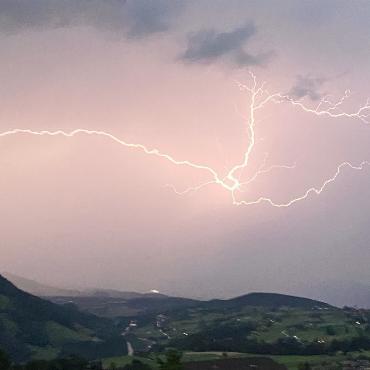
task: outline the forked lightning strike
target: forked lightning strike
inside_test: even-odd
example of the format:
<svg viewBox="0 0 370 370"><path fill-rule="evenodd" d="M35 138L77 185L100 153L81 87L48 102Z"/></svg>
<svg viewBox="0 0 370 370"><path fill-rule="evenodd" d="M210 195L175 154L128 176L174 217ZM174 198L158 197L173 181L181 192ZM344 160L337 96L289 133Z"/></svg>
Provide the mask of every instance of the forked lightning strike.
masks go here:
<svg viewBox="0 0 370 370"><path fill-rule="evenodd" d="M246 179L242 179L242 171L247 168L256 145L256 112L270 103L277 104L289 104L311 114L318 116L325 116L331 118L348 118L357 119L366 124L370 124L370 103L369 99L357 111L349 113L342 110L343 104L350 94L348 90L339 101L332 102L327 95L313 108L307 106L300 100L296 100L287 95L279 93L270 94L265 88L265 83L258 84L256 77L251 71L252 87L238 83L240 90L247 91L250 95L249 116L246 125L249 140L241 161L229 169L226 175L221 175L214 169L207 165L186 160L179 160L155 148L149 148L142 144L129 143L108 132L98 130L78 129L69 132L61 130L52 131L46 130L36 131L29 129L14 129L0 133L0 137L21 134L27 134L43 136L56 136L73 137L80 134L102 136L125 147L137 149L148 155L153 155L164 159L178 166L186 166L209 174L210 179L199 185L180 191L171 186L176 193L181 195L196 191L213 184L217 185L229 192L234 205L251 205L263 203L267 203L275 207L288 207L307 198L312 194L320 195L328 185L335 181L345 167L355 170L362 170L365 166L369 166L370 162L365 160L358 165L354 165L348 162L343 162L337 167L332 176L324 181L321 186L308 188L303 194L281 203L267 197L261 197L251 200L239 200L238 193L243 193L247 187L262 175L278 169L293 169L297 165L273 165L266 168L266 159L253 175Z"/></svg>

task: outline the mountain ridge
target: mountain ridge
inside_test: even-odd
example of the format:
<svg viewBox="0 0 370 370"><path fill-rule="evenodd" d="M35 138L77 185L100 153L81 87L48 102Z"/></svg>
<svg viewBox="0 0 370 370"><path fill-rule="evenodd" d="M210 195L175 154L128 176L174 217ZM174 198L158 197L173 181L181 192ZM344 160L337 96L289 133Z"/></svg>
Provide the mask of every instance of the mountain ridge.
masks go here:
<svg viewBox="0 0 370 370"><path fill-rule="evenodd" d="M29 293L30 294L42 297L51 296L77 296L81 294L80 290L63 288L56 287L41 283L32 279L21 276L8 272L1 272L2 276L6 278L7 280L11 282L18 288Z"/></svg>
<svg viewBox="0 0 370 370"><path fill-rule="evenodd" d="M279 293L269 292L252 292L225 300L212 300L208 303L213 306L218 304L228 306L228 307L240 305L249 306L258 306L265 307L278 308L284 306L292 307L309 308L319 307L324 308L333 308L333 306L327 303L309 298Z"/></svg>

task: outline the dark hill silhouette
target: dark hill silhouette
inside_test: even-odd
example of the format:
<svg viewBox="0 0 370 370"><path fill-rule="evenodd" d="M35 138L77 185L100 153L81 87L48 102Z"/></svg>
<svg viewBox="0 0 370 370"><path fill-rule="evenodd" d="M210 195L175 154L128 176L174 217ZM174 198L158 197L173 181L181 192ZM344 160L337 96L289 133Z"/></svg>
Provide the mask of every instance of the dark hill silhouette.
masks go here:
<svg viewBox="0 0 370 370"><path fill-rule="evenodd" d="M116 338L120 344L120 354L124 353L125 343L122 337L118 335L110 321L90 314L80 312L73 306L60 306L20 290L9 281L0 275L0 347L6 350L15 360L24 360L46 349L56 355L67 354L71 353L75 344L79 344L80 352L89 357L94 357L94 351L98 353L107 341ZM114 352L109 354L118 354Z"/></svg>
<svg viewBox="0 0 370 370"><path fill-rule="evenodd" d="M208 301L202 301L184 298L161 295L142 295L138 298L125 299L121 298L112 298L108 296L59 297L49 297L54 303L63 304L72 302L82 310L104 317L111 317L136 316L146 314L151 314L185 310L188 308L206 308L218 310L229 309L239 309L245 306L251 306L269 308L273 309L283 307L306 309L311 309L315 308L319 309L332 308L329 304L306 298L274 293L252 293L230 299L224 300L217 299Z"/></svg>
<svg viewBox="0 0 370 370"><path fill-rule="evenodd" d="M213 308L234 308L244 306L251 306L273 308L287 307L296 308L307 308L305 309L319 308L323 309L328 308L333 308L329 304L314 300L306 298L299 297L282 294L274 293L268 293L254 292L256 293L251 293L227 300L213 300L206 303L208 305Z"/></svg>

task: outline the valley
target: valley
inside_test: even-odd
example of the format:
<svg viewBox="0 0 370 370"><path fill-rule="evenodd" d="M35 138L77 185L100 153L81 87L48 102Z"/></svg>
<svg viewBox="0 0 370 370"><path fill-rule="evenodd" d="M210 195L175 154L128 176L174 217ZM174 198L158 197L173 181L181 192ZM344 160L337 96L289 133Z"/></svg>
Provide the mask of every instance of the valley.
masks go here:
<svg viewBox="0 0 370 370"><path fill-rule="evenodd" d="M274 361L292 369L305 362L314 364L335 363L351 358L367 358L370 348L370 311L347 307L342 309L325 303L305 298L271 293L253 293L227 300L200 301L157 294L139 294L111 291L74 296L59 296L39 298L24 292L2 277L0 283L0 344L15 360L22 361L29 359L47 360L77 354L89 360L101 360L106 368L111 365L122 366L136 359L156 367L156 358L171 348L183 352L183 362L212 361L239 358L270 358Z"/></svg>

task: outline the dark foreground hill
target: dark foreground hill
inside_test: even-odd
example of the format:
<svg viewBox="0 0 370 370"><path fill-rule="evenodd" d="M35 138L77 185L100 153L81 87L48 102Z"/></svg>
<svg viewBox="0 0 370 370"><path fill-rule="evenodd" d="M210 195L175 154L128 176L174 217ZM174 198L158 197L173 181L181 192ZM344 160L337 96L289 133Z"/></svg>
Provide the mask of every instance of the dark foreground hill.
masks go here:
<svg viewBox="0 0 370 370"><path fill-rule="evenodd" d="M90 358L123 354L125 353L126 343L116 330L110 321L90 314L80 312L74 306L60 306L27 293L17 288L0 274L0 347L7 351L15 360L24 360L34 357L47 358L74 353Z"/></svg>

